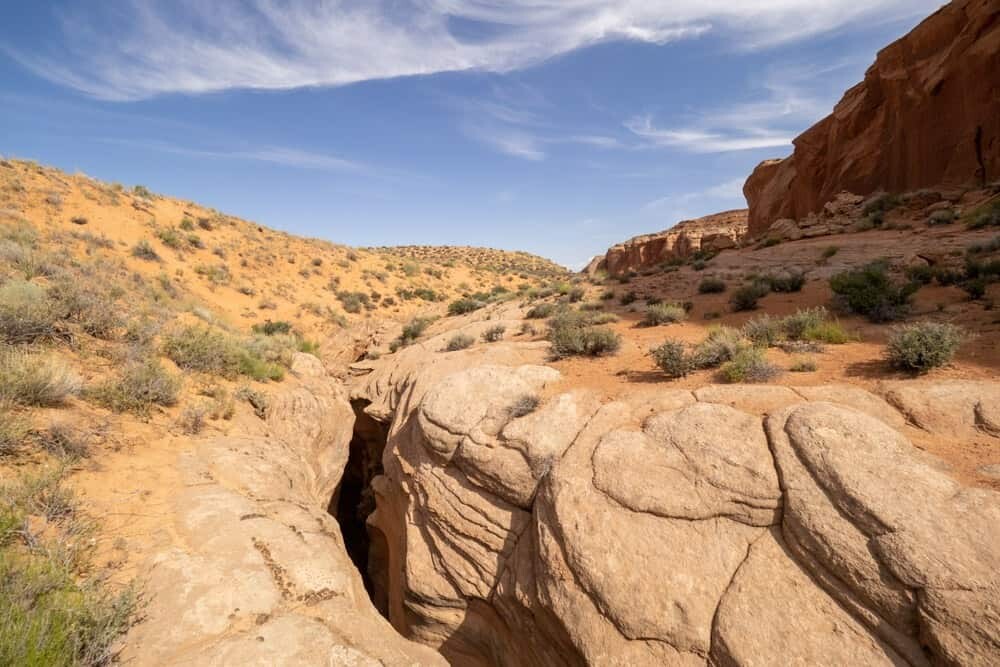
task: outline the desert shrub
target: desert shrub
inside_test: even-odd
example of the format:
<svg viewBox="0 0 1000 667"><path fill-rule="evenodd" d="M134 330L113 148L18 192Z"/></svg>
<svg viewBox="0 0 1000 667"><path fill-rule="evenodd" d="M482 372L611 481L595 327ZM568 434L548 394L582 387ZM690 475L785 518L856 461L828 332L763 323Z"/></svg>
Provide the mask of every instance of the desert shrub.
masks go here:
<svg viewBox="0 0 1000 667"><path fill-rule="evenodd" d="M927 224L931 226L945 225L952 224L957 218L955 211L951 209L943 209L935 211L928 217Z"/></svg>
<svg viewBox="0 0 1000 667"><path fill-rule="evenodd" d="M446 346L446 351L456 351L466 349L474 344L475 340L472 336L460 333L453 336L448 342Z"/></svg>
<svg viewBox="0 0 1000 667"><path fill-rule="evenodd" d="M508 413L511 418L520 418L532 413L537 409L541 402L538 396L531 394L523 394L516 399L508 408Z"/></svg>
<svg viewBox="0 0 1000 667"><path fill-rule="evenodd" d="M185 406L178 418L177 424L186 435L195 435L201 432L207 423L207 419L211 412L211 406L207 403L203 401Z"/></svg>
<svg viewBox="0 0 1000 667"><path fill-rule="evenodd" d="M873 322L881 322L899 319L908 312L910 299L919 285L912 283L898 283L889 276L885 262L874 262L863 267L842 272L831 277L830 286L840 304L851 312L863 315Z"/></svg>
<svg viewBox="0 0 1000 667"><path fill-rule="evenodd" d="M570 303L576 303L581 301L584 299L586 292L584 288L577 286L579 287L574 287L567 292L567 298Z"/></svg>
<svg viewBox="0 0 1000 667"><path fill-rule="evenodd" d="M829 246L823 250L821 254L822 259L827 259L831 258L839 252L839 246Z"/></svg>
<svg viewBox="0 0 1000 667"><path fill-rule="evenodd" d="M620 336L610 329L605 327L592 325L589 318L578 312L565 311L552 318L549 323L548 339L552 346L553 354L557 357L576 355L589 356L598 356L615 352L619 349L621 342Z"/></svg>
<svg viewBox="0 0 1000 667"><path fill-rule="evenodd" d="M426 330L434 320L430 318L415 317L404 326L399 337L390 343L390 350L394 352L400 348L408 346L415 342Z"/></svg>
<svg viewBox="0 0 1000 667"><path fill-rule="evenodd" d="M989 241L982 243L974 243L969 245L966 250L967 254L974 255L974 254L991 253L1000 251L1000 236L996 236Z"/></svg>
<svg viewBox="0 0 1000 667"><path fill-rule="evenodd" d="M794 360L789 369L791 372L812 372L816 371L818 367L814 359L806 357Z"/></svg>
<svg viewBox="0 0 1000 667"><path fill-rule="evenodd" d="M156 359L148 359L142 362L134 362L127 364L120 374L88 390L86 395L96 402L116 412L128 412L142 416L148 415L149 411L153 405L170 406L176 403L181 384L180 379L166 371Z"/></svg>
<svg viewBox="0 0 1000 667"><path fill-rule="evenodd" d="M186 241L188 245L194 248L199 249L205 249L206 247L204 242L197 234L191 233L186 236Z"/></svg>
<svg viewBox="0 0 1000 667"><path fill-rule="evenodd" d="M506 329L505 325L497 325L489 328L483 332L482 337L485 342L490 343L502 340Z"/></svg>
<svg viewBox="0 0 1000 667"><path fill-rule="evenodd" d="M470 298L461 298L451 302L448 307L448 315L455 316L466 314L480 309L484 307L486 303Z"/></svg>
<svg viewBox="0 0 1000 667"><path fill-rule="evenodd" d="M362 309L369 306L371 301L369 295L363 292L337 291L337 297L346 313L358 314Z"/></svg>
<svg viewBox="0 0 1000 667"><path fill-rule="evenodd" d="M957 351L963 339L963 332L959 327L946 323L925 322L896 326L890 335L886 348L887 359L895 367L919 373L925 372L948 363Z"/></svg>
<svg viewBox="0 0 1000 667"><path fill-rule="evenodd" d="M194 222L190 217L184 217L178 226L181 230L188 231L193 231L195 227Z"/></svg>
<svg viewBox="0 0 1000 667"><path fill-rule="evenodd" d="M741 332L730 327L721 326L712 329L706 338L695 348L692 359L694 364L700 368L708 368L715 367L733 358L742 350L749 346Z"/></svg>
<svg viewBox="0 0 1000 667"><path fill-rule="evenodd" d="M258 418L265 419L269 405L269 399L266 393L245 385L239 388L235 394L235 398L242 401L246 401L251 407Z"/></svg>
<svg viewBox="0 0 1000 667"><path fill-rule="evenodd" d="M698 288L699 293L703 294L716 293L723 293L726 289L726 283L722 279L711 277L707 277L700 282Z"/></svg>
<svg viewBox="0 0 1000 667"><path fill-rule="evenodd" d="M801 309L792 314L787 316L781 320L781 327L784 334L791 340L799 340L806 339L809 330L819 326L828 320L828 313L826 309L822 307L813 308Z"/></svg>
<svg viewBox="0 0 1000 667"><path fill-rule="evenodd" d="M616 295L614 290L606 290L601 294L600 299L605 301L614 299Z"/></svg>
<svg viewBox="0 0 1000 667"><path fill-rule="evenodd" d="M805 275L800 272L789 272L781 274L774 274L766 276L761 280L769 287L770 291L781 293L785 293L800 292L805 283Z"/></svg>
<svg viewBox="0 0 1000 667"><path fill-rule="evenodd" d="M693 359L688 353L684 344L680 341L668 340L650 351L656 365L670 378L677 378L684 377L694 369L695 364Z"/></svg>
<svg viewBox="0 0 1000 667"><path fill-rule="evenodd" d="M642 323L646 326L656 326L684 321L687 317L687 313L684 308L675 304L655 304L647 307Z"/></svg>
<svg viewBox="0 0 1000 667"><path fill-rule="evenodd" d="M115 296L97 286L88 285L75 276L64 276L53 283L49 291L49 295L61 318L76 321L84 332L97 338L111 339L116 330L123 326L124 322L120 307Z"/></svg>
<svg viewBox="0 0 1000 667"><path fill-rule="evenodd" d="M235 377L239 371L240 357L239 350L230 337L209 327L197 326L189 326L163 336L162 353L183 369L215 374L227 377Z"/></svg>
<svg viewBox="0 0 1000 667"><path fill-rule="evenodd" d="M768 347L775 345L780 339L783 334L783 321L765 314L754 318L746 322L742 328L742 334L747 339L755 346Z"/></svg>
<svg viewBox="0 0 1000 667"><path fill-rule="evenodd" d="M29 425L26 419L17 413L13 405L8 401L0 400L0 457L10 455L18 449L25 439L29 430Z"/></svg>
<svg viewBox="0 0 1000 667"><path fill-rule="evenodd" d="M934 278L937 283L942 286L948 286L961 282L965 277L965 273L955 269L942 268L936 268L934 272Z"/></svg>
<svg viewBox="0 0 1000 667"><path fill-rule="evenodd" d="M556 307L554 304L546 303L538 304L529 309L525 315L526 319L545 319L551 317L556 311Z"/></svg>
<svg viewBox="0 0 1000 667"><path fill-rule="evenodd" d="M638 294L634 291L628 291L621 296L619 300L621 305L629 305L633 303L639 299Z"/></svg>
<svg viewBox="0 0 1000 667"><path fill-rule="evenodd" d="M200 228L206 231L212 231L215 226L211 219L206 217L199 217L197 223Z"/></svg>
<svg viewBox="0 0 1000 667"><path fill-rule="evenodd" d="M0 286L0 338L7 343L15 344L30 343L57 337L60 331L58 324L59 312L49 298L46 290L37 284L21 280L12 280Z"/></svg>
<svg viewBox="0 0 1000 667"><path fill-rule="evenodd" d="M916 282L922 284L929 284L933 279L935 275L934 269L928 265L914 265L906 268L905 273L906 277L912 282Z"/></svg>
<svg viewBox="0 0 1000 667"><path fill-rule="evenodd" d="M224 285L229 283L231 279L231 275L227 266L224 264L210 265L200 264L195 267L195 273L206 278L212 283L218 285Z"/></svg>
<svg viewBox="0 0 1000 667"><path fill-rule="evenodd" d="M291 333L292 329L291 323L284 321L276 321L266 320L265 323L253 325L251 330L255 333L258 333L269 336L278 335L286 335Z"/></svg>
<svg viewBox="0 0 1000 667"><path fill-rule="evenodd" d="M722 378L731 383L746 382L750 383L765 382L780 374L780 368L767 360L763 348L750 347L739 351L731 360L722 365L719 372Z"/></svg>
<svg viewBox="0 0 1000 667"><path fill-rule="evenodd" d="M152 261L159 261L160 258L158 254L152 246L147 240L143 239L138 242L132 249L132 255L137 258Z"/></svg>
<svg viewBox="0 0 1000 667"><path fill-rule="evenodd" d="M47 430L37 435L35 439L39 446L52 455L65 460L77 460L90 456L91 441L94 433L84 429L75 427L68 422L52 422Z"/></svg>
<svg viewBox="0 0 1000 667"><path fill-rule="evenodd" d="M35 354L12 348L0 349L0 401L9 404L49 407L62 405L67 399L79 393L81 385L79 377L69 369L65 363L54 357Z"/></svg>
<svg viewBox="0 0 1000 667"><path fill-rule="evenodd" d="M22 476L0 488L0 645L0 664L53 667L106 665L114 662L116 641L129 627L138 607L137 591L130 585L120 590L113 588L90 567L90 550L95 530L94 524L76 515L78 501L70 490L62 485L62 472L55 470ZM44 530L33 532L23 531L28 515L47 519Z"/></svg>
<svg viewBox="0 0 1000 667"><path fill-rule="evenodd" d="M851 337L839 322L830 320L826 320L808 326L804 331L802 337L804 341L837 345L846 343L850 341Z"/></svg>
<svg viewBox="0 0 1000 667"><path fill-rule="evenodd" d="M15 268L27 280L37 277L51 275L54 270L53 263L49 257L28 246L9 240L0 241L0 263L5 263Z"/></svg>
<svg viewBox="0 0 1000 667"><path fill-rule="evenodd" d="M975 278L977 279L969 280L962 284L962 288L969 296L973 300L978 300L983 298L986 293L988 282L983 278Z"/></svg>
<svg viewBox="0 0 1000 667"><path fill-rule="evenodd" d="M174 227L162 228L156 232L156 235L164 245L174 249L178 249L182 247L183 241L182 235Z"/></svg>
<svg viewBox="0 0 1000 667"><path fill-rule="evenodd" d="M755 281L754 282L740 287L733 292L729 301L731 307L735 312L746 311L756 309L758 300L770 292L770 288L765 282Z"/></svg>
<svg viewBox="0 0 1000 667"><path fill-rule="evenodd" d="M886 193L879 193L868 199L863 206L863 214L869 216L877 214L884 214L899 206L901 201L898 195Z"/></svg>
<svg viewBox="0 0 1000 667"><path fill-rule="evenodd" d="M968 224L970 229L980 229L992 226L1000 226L1000 199L996 199L980 207L967 216Z"/></svg>

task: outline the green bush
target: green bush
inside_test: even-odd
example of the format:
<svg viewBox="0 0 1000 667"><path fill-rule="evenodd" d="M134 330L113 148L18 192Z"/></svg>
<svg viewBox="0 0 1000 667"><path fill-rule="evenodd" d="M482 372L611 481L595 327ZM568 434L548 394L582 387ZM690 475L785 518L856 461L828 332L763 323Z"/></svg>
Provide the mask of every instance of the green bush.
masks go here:
<svg viewBox="0 0 1000 667"><path fill-rule="evenodd" d="M482 335L483 340L488 343L497 342L503 339L506 329L505 325L497 325L487 329Z"/></svg>
<svg viewBox="0 0 1000 667"><path fill-rule="evenodd" d="M911 298L920 284L908 283L898 283L889 276L885 262L874 262L861 268L849 270L835 275L830 279L830 288L835 294L839 303L851 312L865 316L873 322L882 322L900 319L908 312Z"/></svg>
<svg viewBox="0 0 1000 667"><path fill-rule="evenodd" d="M996 199L980 207L967 216L968 225L970 229L980 229L992 226L1000 226L1000 199Z"/></svg>
<svg viewBox="0 0 1000 667"><path fill-rule="evenodd" d="M100 339L111 339L116 331L124 325L121 306L114 295L95 286L82 282L78 276L64 275L54 282L49 291L49 296L61 318L77 322L85 333Z"/></svg>
<svg viewBox="0 0 1000 667"><path fill-rule="evenodd" d="M448 307L448 312L449 316L456 316L466 314L480 309L484 307L486 303L470 298L461 298L450 303Z"/></svg>
<svg viewBox="0 0 1000 667"><path fill-rule="evenodd" d="M766 382L780 374L780 368L768 361L765 356L765 352L762 348L751 347L740 351L720 368L720 374L727 382L734 383L745 382L749 383Z"/></svg>
<svg viewBox="0 0 1000 667"><path fill-rule="evenodd" d="M905 273L907 277L911 282L915 282L926 285L932 281L935 275L934 269L928 265L914 265L906 268Z"/></svg>
<svg viewBox="0 0 1000 667"><path fill-rule="evenodd" d="M292 329L291 323L284 321L276 321L267 320L263 323L254 325L251 331L269 336L278 335L286 335L291 333Z"/></svg>
<svg viewBox="0 0 1000 667"><path fill-rule="evenodd" d="M757 281L740 287L733 292L730 298L729 302L733 310L737 312L756 309L758 300L770 292L770 286L763 282Z"/></svg>
<svg viewBox="0 0 1000 667"><path fill-rule="evenodd" d="M362 309L370 306L371 302L370 296L363 292L337 291L337 297L346 313L355 314L360 313Z"/></svg>
<svg viewBox="0 0 1000 667"><path fill-rule="evenodd" d="M839 322L827 320L819 323L813 324L806 328L803 334L802 339L806 341L818 342L836 345L844 344L850 341L851 337Z"/></svg>
<svg viewBox="0 0 1000 667"><path fill-rule="evenodd" d="M687 313L683 307L675 304L655 304L647 307L644 317L642 322L644 326L656 326L684 321L687 317Z"/></svg>
<svg viewBox="0 0 1000 667"><path fill-rule="evenodd" d="M586 292L584 288L577 286L569 290L567 294L568 301L571 303L576 303L581 301L584 299Z"/></svg>
<svg viewBox="0 0 1000 667"><path fill-rule="evenodd" d="M390 343L390 350L394 352L400 348L408 346L415 342L426 330L434 320L431 318L426 318L418 317L413 319L403 327L402 331L399 337Z"/></svg>
<svg viewBox="0 0 1000 667"><path fill-rule="evenodd" d="M130 626L138 607L138 597L134 587L114 588L91 567L90 546L95 536L95 525L76 514L76 497L61 484L62 472L45 472L24 477L0 487L0 664L45 667L66 667L108 665L114 661L116 641ZM46 518L44 529L27 534L22 530L30 516Z"/></svg>
<svg viewBox="0 0 1000 667"><path fill-rule="evenodd" d="M775 345L781 338L783 334L782 320L774 318L766 314L754 318L746 322L742 328L743 336L749 340L753 345L763 347L769 347Z"/></svg>
<svg viewBox="0 0 1000 667"><path fill-rule="evenodd" d="M156 235L164 245L174 249L178 249L182 247L183 241L182 235L175 229L172 227L157 230Z"/></svg>
<svg viewBox="0 0 1000 667"><path fill-rule="evenodd" d="M466 349L470 347L474 344L475 340L472 336L460 333L453 336L448 342L446 346L446 351L456 351Z"/></svg>
<svg viewBox="0 0 1000 667"><path fill-rule="evenodd" d="M152 405L170 406L176 403L181 384L180 379L166 371L156 359L149 359L143 362L135 362L127 364L119 375L87 391L87 396L96 402L116 412L127 412L143 416L148 415Z"/></svg>
<svg viewBox="0 0 1000 667"><path fill-rule="evenodd" d="M722 279L711 277L710 277L704 279L699 283L698 290L700 294L721 293L726 290L726 283Z"/></svg>
<svg viewBox="0 0 1000 667"><path fill-rule="evenodd" d="M621 337L609 328L591 325L591 319L578 312L567 311L558 314L549 321L548 339L552 346L553 354L557 357L577 355L588 356L598 356L615 352L620 348Z"/></svg>
<svg viewBox="0 0 1000 667"><path fill-rule="evenodd" d="M887 359L895 367L919 373L925 372L948 363L957 351L963 339L963 332L959 327L946 323L920 322L895 327L888 340L886 350Z"/></svg>
<svg viewBox="0 0 1000 667"><path fill-rule="evenodd" d="M729 327L719 326L711 330L705 340L696 347L693 354L693 363L699 368L708 368L715 367L734 358L741 351L750 346L738 330Z"/></svg>
<svg viewBox="0 0 1000 667"><path fill-rule="evenodd" d="M61 333L58 324L59 312L49 297L47 291L37 284L21 280L12 280L0 286L0 337L4 342L14 344L34 343L42 340L55 338Z"/></svg>
<svg viewBox="0 0 1000 667"><path fill-rule="evenodd" d="M657 347L653 348L650 352L657 366L670 378L678 378L686 376L694 369L694 361L688 353L684 344L680 341L668 340Z"/></svg>
<svg viewBox="0 0 1000 667"><path fill-rule="evenodd" d="M0 401L4 404L49 407L62 405L67 399L79 393L81 385L80 379L62 362L55 358L27 352L12 348L0 349Z"/></svg>
<svg viewBox="0 0 1000 667"><path fill-rule="evenodd" d="M160 257L150 243L146 240L141 240L132 248L132 255L137 258L152 261L159 261Z"/></svg>
<svg viewBox="0 0 1000 667"><path fill-rule="evenodd" d="M241 341L208 327L193 325L168 334L163 337L162 353L183 369L218 375L230 379L243 375L261 381L282 379L285 373L278 361L288 361L287 354L297 346L297 340L290 336L278 340L278 334Z"/></svg>
<svg viewBox="0 0 1000 667"><path fill-rule="evenodd" d="M926 223L931 226L935 226L952 224L957 218L957 214L951 209L941 209L933 212L929 217Z"/></svg>
<svg viewBox="0 0 1000 667"><path fill-rule="evenodd" d="M793 340L800 340L807 339L807 332L825 323L828 319L828 313L826 309L822 307L801 309L792 314L787 316L781 320L781 327L783 332L788 339Z"/></svg>
<svg viewBox="0 0 1000 667"><path fill-rule="evenodd" d="M770 291L781 293L789 293L801 291L805 283L805 275L800 272L788 272L786 273L766 276L761 280L769 287Z"/></svg>
<svg viewBox="0 0 1000 667"><path fill-rule="evenodd" d="M556 308L555 304L545 303L534 305L530 310L528 310L525 316L526 319L545 319L551 317L556 312Z"/></svg>

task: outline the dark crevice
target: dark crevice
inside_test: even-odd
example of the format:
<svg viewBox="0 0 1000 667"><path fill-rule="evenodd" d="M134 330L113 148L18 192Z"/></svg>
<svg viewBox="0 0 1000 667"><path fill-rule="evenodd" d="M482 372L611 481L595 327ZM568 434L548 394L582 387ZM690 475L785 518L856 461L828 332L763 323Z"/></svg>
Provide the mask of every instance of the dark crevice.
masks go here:
<svg viewBox="0 0 1000 667"><path fill-rule="evenodd" d="M387 606L382 573L385 569L385 541L377 529L368 530L367 519L376 509L375 495L371 486L372 480L383 472L382 457L388 434L388 426L374 419L364 411L370 402L362 400L356 400L351 402L356 416L353 434L349 447L349 457L341 480L329 504L328 512L338 520L348 555L360 573L366 589L379 612L386 616Z"/></svg>
<svg viewBox="0 0 1000 667"><path fill-rule="evenodd" d="M976 175L978 179L980 187L985 187L987 182L987 177L986 168L983 157L983 151L982 147L983 141L983 130L982 126L977 126L974 140L974 144L977 166Z"/></svg>

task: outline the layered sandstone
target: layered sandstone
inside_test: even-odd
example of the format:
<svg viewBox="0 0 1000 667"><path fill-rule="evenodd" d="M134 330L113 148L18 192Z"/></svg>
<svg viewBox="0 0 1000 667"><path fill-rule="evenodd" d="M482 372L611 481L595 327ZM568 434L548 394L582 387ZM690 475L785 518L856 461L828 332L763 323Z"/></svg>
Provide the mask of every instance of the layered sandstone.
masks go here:
<svg viewBox="0 0 1000 667"><path fill-rule="evenodd" d="M611 277L618 277L632 271L641 271L669 261L685 259L700 251L713 252L737 247L747 228L747 210L732 210L678 223L666 231L636 237L610 248L602 259L597 258L588 265L587 272L593 274L600 270L606 271Z"/></svg>
<svg viewBox="0 0 1000 667"><path fill-rule="evenodd" d="M849 90L830 115L796 138L794 154L783 160L768 160L759 165L744 185L749 207L749 234L758 237L780 218L797 220L818 211L842 191L865 196L877 191L904 192L945 185L982 185L1000 177L1000 5L994 0L955 0L917 26L911 33L882 50L862 82Z"/></svg>
<svg viewBox="0 0 1000 667"><path fill-rule="evenodd" d="M608 401L586 390L552 391L561 374L538 363L538 349L510 344L443 356L438 364L425 363L430 343L395 359L366 365L369 375L354 388L354 396L369 402L368 412L389 424L383 475L374 480L379 507L368 523L380 553L372 565L387 595L386 612L400 633L438 649L454 665L496 665L995 664L1000 656L1000 551L1000 497L994 492L960 486L913 446L907 435L914 427L968 437L994 432L1000 418L1000 384L891 382L876 394L848 385L806 388L725 386L639 391ZM528 414L513 409L526 394L542 399Z"/></svg>

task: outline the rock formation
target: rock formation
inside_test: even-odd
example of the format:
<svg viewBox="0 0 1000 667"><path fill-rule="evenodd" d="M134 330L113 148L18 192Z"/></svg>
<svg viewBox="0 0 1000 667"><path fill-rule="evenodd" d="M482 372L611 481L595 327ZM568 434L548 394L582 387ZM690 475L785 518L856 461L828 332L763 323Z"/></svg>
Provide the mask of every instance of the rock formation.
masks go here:
<svg viewBox="0 0 1000 667"><path fill-rule="evenodd" d="M513 347L449 356L448 369L418 361L426 352L415 350L392 362L368 364L369 374L353 391L371 414L389 424L383 475L373 481L379 507L368 523L380 555L370 563L385 592L387 614L401 634L437 648L453 665L497 665L995 664L1000 656L1000 500L996 493L961 486L939 471L908 442L907 421L960 434L1000 423L1000 387L991 383L932 384L889 383L879 396L851 386L806 388L721 386L638 392L608 403L586 390L552 393L560 373L546 366L509 365L518 352ZM514 410L524 395L543 397L534 412ZM953 397L942 404L927 396Z"/></svg>
<svg viewBox="0 0 1000 667"><path fill-rule="evenodd" d="M186 488L163 513L161 546L150 555L144 592L148 600L142 621L129 635L122 658L130 665L423 665L444 664L436 652L400 638L372 606L358 573L348 559L336 520L325 511L344 471L354 416L341 386L326 376L318 360L308 355L297 355L292 371L301 378L300 386L273 396L266 423L252 416L239 426L243 435L203 439L177 463Z"/></svg>
<svg viewBox="0 0 1000 667"><path fill-rule="evenodd" d="M794 154L783 160L767 160L757 167L743 188L749 205L749 235L760 236L778 219L798 219L818 211L838 193L845 191L865 196L877 191L904 192L945 185L982 185L1000 177L1000 5L993 0L954 0L915 28L911 33L882 50L862 82L849 90L830 115L796 138Z"/></svg>
<svg viewBox="0 0 1000 667"><path fill-rule="evenodd" d="M687 258L699 251L714 252L737 247L747 228L747 210L734 210L715 214L692 220L683 221L666 231L636 237L610 248L602 260L594 259L585 270L592 275L601 269L613 277L618 277L632 271L640 271L668 261Z"/></svg>

